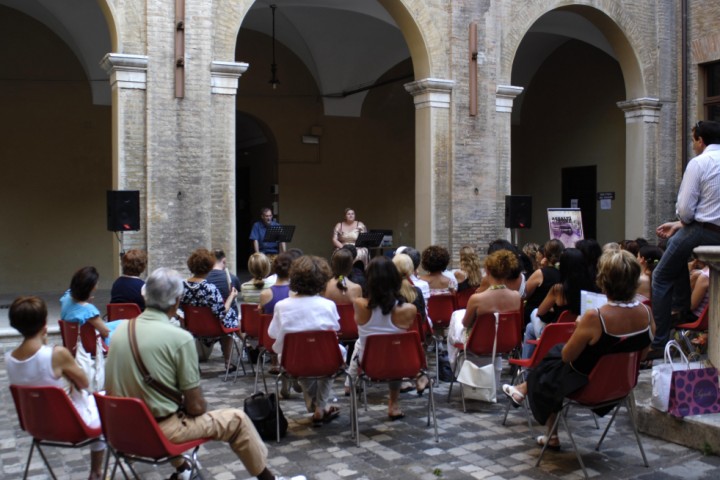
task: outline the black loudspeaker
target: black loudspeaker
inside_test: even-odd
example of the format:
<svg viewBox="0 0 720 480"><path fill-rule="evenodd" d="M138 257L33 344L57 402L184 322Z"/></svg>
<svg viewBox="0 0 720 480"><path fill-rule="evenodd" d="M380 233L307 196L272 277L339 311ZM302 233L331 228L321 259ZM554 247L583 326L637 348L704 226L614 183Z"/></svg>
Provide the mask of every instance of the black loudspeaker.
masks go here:
<svg viewBox="0 0 720 480"><path fill-rule="evenodd" d="M140 229L139 191L107 191L107 229L110 231L136 231Z"/></svg>
<svg viewBox="0 0 720 480"><path fill-rule="evenodd" d="M514 195L509 195L505 197L505 228L531 228L532 222L532 196Z"/></svg>

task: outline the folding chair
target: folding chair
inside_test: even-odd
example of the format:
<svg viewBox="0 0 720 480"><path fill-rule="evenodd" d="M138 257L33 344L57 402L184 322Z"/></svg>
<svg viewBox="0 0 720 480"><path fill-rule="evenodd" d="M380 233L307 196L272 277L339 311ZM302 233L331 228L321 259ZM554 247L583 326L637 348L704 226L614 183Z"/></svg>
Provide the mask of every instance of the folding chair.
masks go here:
<svg viewBox="0 0 720 480"><path fill-rule="evenodd" d="M626 406L631 425L642 456L645 467L649 467L633 415L630 402L632 391L637 383L639 362L640 356L639 352L627 352L606 355L601 358L588 376L588 384L567 397L561 411L557 415L551 431L556 434L559 422L562 421L570 439L577 458L586 479L588 475L566 418L568 410L572 407L578 407L592 409L614 406L613 414L595 448L598 451L622 404ZM538 467L547 448L547 442L543 447L536 464Z"/></svg>
<svg viewBox="0 0 720 480"><path fill-rule="evenodd" d="M41 447L46 446L68 448L81 448L100 440L101 428L89 428L82 419L64 390L58 387L50 386L34 387L30 386L10 385L10 389L15 405L21 429L30 434L33 438L24 473L23 479L27 478L34 451L37 448L52 478L57 479Z"/></svg>
<svg viewBox="0 0 720 480"><path fill-rule="evenodd" d="M429 427L431 414L433 422L435 441L439 443L439 439L435 409L432 380L428 374L426 357L418 334L412 330L404 333L371 335L365 338L365 344L362 358L359 362L358 373L358 380L362 382L365 405L367 411L367 390L364 385L368 382L380 382L401 381L405 379L415 380L422 376L427 376L429 389L427 426ZM356 390L352 387L351 394L352 426L358 447L360 445L359 432L359 419Z"/></svg>
<svg viewBox="0 0 720 480"><path fill-rule="evenodd" d="M116 460L110 478L114 478L118 464L123 472L122 459L136 479L140 479L133 466L134 462L156 465L167 463L179 457L183 458L191 464L190 479L194 472L198 478L203 479L197 460L197 454L199 446L212 439L208 438L193 440L177 444L168 441L145 403L139 399L127 397L114 397L95 392L94 394L101 419L102 431L110 449ZM107 478L107 472L109 465L109 456L106 455L105 470L102 478ZM192 449L192 456L183 453Z"/></svg>
<svg viewBox="0 0 720 480"><path fill-rule="evenodd" d="M518 367L511 383L513 385L518 384L523 377L525 372L534 368L540 363L550 349L555 345L559 343L565 343L572 335L576 327L576 323L570 323L564 322L550 324L545 327L538 341L537 345L530 358L518 359L513 358L509 359L509 363ZM527 416L529 429L532 435L533 430L530 413L527 400L522 402ZM502 424L505 425L511 404L508 400Z"/></svg>
<svg viewBox="0 0 720 480"><path fill-rule="evenodd" d="M461 343L455 344L457 351L454 374L448 390L448 402L450 401L453 385L457 376L461 358L465 361L468 353L478 356L488 356L492 354L495 335L495 317L493 313L477 316L469 335L467 346L467 351L465 351L465 345ZM516 350L522 343L522 314L520 310L512 312L499 312L496 355L509 354ZM466 410L464 393L461 387L461 395L464 413Z"/></svg>
<svg viewBox="0 0 720 480"><path fill-rule="evenodd" d="M308 379L321 379L326 378L334 380L340 374L347 374L344 361L338 343L337 332L332 330L316 330L290 333L285 334L282 348L280 371L275 382L277 399L280 399L280 379L285 378L292 380L303 378ZM280 416L279 400L276 404L277 430L277 442L280 442ZM351 390L354 391L354 383L352 377L348 376Z"/></svg>
<svg viewBox="0 0 720 480"><path fill-rule="evenodd" d="M63 344L74 356L76 352L76 348L79 330L81 342L84 348L91 356L95 356L97 348L97 336L98 334L93 325L87 322L81 326L76 322L71 322L63 320L58 320L58 323ZM103 339L103 354L107 356L108 347Z"/></svg>
<svg viewBox="0 0 720 480"><path fill-rule="evenodd" d="M238 364L243 370L243 374L246 373L240 350L237 341L237 333L240 328L225 328L218 318L214 315L210 307L198 307L185 304L181 306L185 316L185 329L189 331L196 339L203 340L207 339L214 340L218 340L228 336L232 339L232 344L237 356L236 368L235 372L234 381L237 381L238 369ZM229 373L231 362L227 363L224 381L227 381Z"/></svg>
<svg viewBox="0 0 720 480"><path fill-rule="evenodd" d="M108 303L106 306L107 315L107 320L110 321L135 318L142 313L139 306L134 303Z"/></svg>
<svg viewBox="0 0 720 480"><path fill-rule="evenodd" d="M452 314L455 310L455 294L440 294L438 295L431 295L427 301L427 314L432 321L434 333L432 338L435 345L436 361L436 366L438 364L440 345L443 341L445 337L444 330L449 327ZM439 375L439 368L436 368L436 380L439 384L440 380Z"/></svg>
<svg viewBox="0 0 720 480"><path fill-rule="evenodd" d="M676 325L674 327L681 337L689 355L697 356L697 355L689 337L690 332L704 332L708 331L709 308L710 304L708 304L703 310L698 319L692 322Z"/></svg>

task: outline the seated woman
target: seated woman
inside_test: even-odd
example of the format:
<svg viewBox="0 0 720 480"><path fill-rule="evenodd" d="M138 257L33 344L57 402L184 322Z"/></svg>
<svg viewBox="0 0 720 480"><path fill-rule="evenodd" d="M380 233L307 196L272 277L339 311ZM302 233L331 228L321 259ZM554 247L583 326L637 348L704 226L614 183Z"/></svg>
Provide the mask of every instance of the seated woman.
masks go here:
<svg viewBox="0 0 720 480"><path fill-rule="evenodd" d="M536 346L527 341L539 338L546 324L555 323L563 311L570 311L576 315L580 315L581 297L581 290L593 292L597 291L595 279L589 276L589 270L586 264L585 257L581 251L575 248L568 248L561 254L559 267L560 281L552 287L539 307L533 310L530 315L531 320L526 327L522 349L522 358L530 358Z"/></svg>
<svg viewBox="0 0 720 480"><path fill-rule="evenodd" d="M541 268L535 271L528 279L525 286L524 295L526 301L524 313L525 317L525 324L530 323L530 313L540 305L547 295L551 287L560 281L560 274L557 267L560 257L565 247L558 239L552 239L545 243L544 248L544 257L541 263Z"/></svg>
<svg viewBox="0 0 720 480"><path fill-rule="evenodd" d="M203 248L194 250L187 261L187 265L192 275L184 283L184 292L180 304L201 307L210 307L214 315L225 328L236 328L238 324L237 312L231 306L237 296L237 290L233 287L225 301L215 285L207 282L206 278L215 265L215 257L211 252ZM234 371L235 366L230 364L232 352L232 337L224 336L221 343L226 370Z"/></svg>
<svg viewBox="0 0 720 480"><path fill-rule="evenodd" d="M488 256L498 251L504 250L509 251L515 255L518 261L517 266L511 273L506 282L506 287L519 292L522 297L524 295L526 280L532 273L532 271L525 275L523 265L523 255L521 251L511 243L505 239L496 239L489 243L487 251ZM484 271L480 285L476 288L475 293L481 293L487 290L492 285L489 278ZM528 257L526 260L530 265L532 262Z"/></svg>
<svg viewBox="0 0 720 480"><path fill-rule="evenodd" d="M518 268L518 260L516 254L508 250L499 250L486 257L485 264L486 276L490 281L490 287L483 292L472 295L465 310L457 310L453 314L449 328L447 342L449 359L453 368L457 352L454 344L465 343L468 335L477 317L489 313L498 313L519 311L521 307L521 296L517 291L507 287L508 283L513 281L512 277Z"/></svg>
<svg viewBox="0 0 720 480"><path fill-rule="evenodd" d="M89 387L88 379L69 351L63 346L47 346L47 306L41 298L28 296L15 299L9 310L10 325L21 333L24 341L15 349L5 353L5 365L7 370L9 383L13 385L38 386L56 386L64 389L68 383L71 389L84 389ZM70 396L82 420L91 428L100 427L100 420L94 397L87 395L85 404L77 404L77 393ZM102 478L105 443L100 441L91 444L90 480L98 480Z"/></svg>
<svg viewBox="0 0 720 480"><path fill-rule="evenodd" d="M360 233L364 233L368 231L363 222L357 221L354 209L347 207L344 211L344 217L343 221L337 223L333 230L332 242L336 250L346 245L355 245ZM357 248L356 260L362 263L363 269L367 266L369 259L368 249L364 247Z"/></svg>
<svg viewBox="0 0 720 480"><path fill-rule="evenodd" d="M289 273L293 260L293 256L289 252L284 252L275 257L272 264L272 270L276 277L275 283L268 288L261 291L259 301L261 308L263 314L273 314L275 305L280 301L286 298L290 295Z"/></svg>
<svg viewBox="0 0 720 480"><path fill-rule="evenodd" d="M135 249L130 249L121 258L122 275L116 279L112 286L110 303L136 303L143 311L145 307L144 298L140 292L145 282L139 277L144 271L147 265L147 255L143 250Z"/></svg>
<svg viewBox="0 0 720 480"><path fill-rule="evenodd" d="M353 376L357 375L358 360L362 358L366 338L371 335L406 332L415 321L417 310L413 304L407 303L400 293L402 281L399 273L393 262L386 257L380 256L372 259L368 267L368 298L358 298L354 301L355 319L358 325L359 336L348 373ZM389 382L388 418L393 421L405 417L399 406L400 382Z"/></svg>
<svg viewBox="0 0 720 480"><path fill-rule="evenodd" d="M99 279L99 274L93 265L78 270L72 277L70 287L60 299L61 307L61 319L64 321L78 323L82 326L87 322L91 324L100 335L104 338L106 343L110 343L110 337L122 320L108 322L104 322L101 317L99 311L90 301L92 293L96 290Z"/></svg>
<svg viewBox="0 0 720 480"><path fill-rule="evenodd" d="M457 281L451 273L445 273L450 260L450 256L448 250L444 247L436 245L431 245L422 252L421 263L422 267L427 273L418 277L427 282L430 288L430 296L435 295L453 293L457 288Z"/></svg>
<svg viewBox="0 0 720 480"><path fill-rule="evenodd" d="M475 289L480 285L482 278L482 269L480 260L473 247L467 245L460 248L460 269L453 271L458 284L457 291L459 292L468 289Z"/></svg>
<svg viewBox="0 0 720 480"><path fill-rule="evenodd" d="M331 300L337 304L348 303L352 303L354 299L362 296L362 290L361 286L355 283L348 278L353 268L353 256L349 249L342 248L335 251L331 258L331 266L333 277L327 283L323 296Z"/></svg>
<svg viewBox="0 0 720 480"><path fill-rule="evenodd" d="M650 309L634 299L641 268L635 257L627 251L609 251L600 258L597 284L608 297L608 303L600 308L587 311L578 322L576 329L567 343L554 346L538 366L529 373L528 381L517 386L503 385L503 390L514 406L520 406L527 394L534 417L539 423L548 426L547 434L537 438L538 446L547 444L549 449L560 449L557 433L550 431L557 413L561 410L564 397L587 384L587 377L603 355L622 352L642 351L642 357L646 356L655 331L655 325Z"/></svg>
<svg viewBox="0 0 720 480"><path fill-rule="evenodd" d="M289 333L317 330L330 330L337 331L341 328L338 321L339 316L334 302L320 296L331 276L331 272L326 260L315 256L302 256L293 262L290 271L290 288L295 294L279 302L275 305L273 318L268 329L268 336L276 340L272 348L278 355L282 355L284 336ZM299 382L302 388L307 410L313 414L312 423L317 426L327 423L338 417L340 408L332 405L332 380L327 378L321 379L301 379Z"/></svg>
<svg viewBox="0 0 720 480"><path fill-rule="evenodd" d="M276 279L274 276L268 278L271 268L271 264L268 258L265 254L256 252L249 257L248 262L248 268L249 272L252 276L252 280L246 282L241 285L240 294L241 302L246 303L259 304L262 290L269 288L275 283Z"/></svg>
<svg viewBox="0 0 720 480"><path fill-rule="evenodd" d="M662 257L663 252L659 247L651 245L641 246L638 252L637 257L642 269L637 292L636 299L642 302L649 302L651 298L652 284L652 273Z"/></svg>

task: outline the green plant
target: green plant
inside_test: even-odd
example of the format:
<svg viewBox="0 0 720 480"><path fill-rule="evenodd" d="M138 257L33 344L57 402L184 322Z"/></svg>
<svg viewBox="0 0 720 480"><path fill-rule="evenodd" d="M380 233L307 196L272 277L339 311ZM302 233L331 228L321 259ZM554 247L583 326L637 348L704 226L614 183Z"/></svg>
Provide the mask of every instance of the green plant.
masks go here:
<svg viewBox="0 0 720 480"><path fill-rule="evenodd" d="M433 471L433 475L435 475L437 477L442 477L443 475L442 470L438 468L435 468Z"/></svg>

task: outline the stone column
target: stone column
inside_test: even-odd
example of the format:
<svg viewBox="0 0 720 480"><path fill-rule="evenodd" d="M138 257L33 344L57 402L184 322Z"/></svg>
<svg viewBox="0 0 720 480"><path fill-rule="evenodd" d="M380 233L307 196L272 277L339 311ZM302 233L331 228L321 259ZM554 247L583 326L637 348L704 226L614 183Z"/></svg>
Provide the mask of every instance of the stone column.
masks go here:
<svg viewBox="0 0 720 480"><path fill-rule="evenodd" d="M211 224L212 248L221 248L226 252L228 267L232 270L236 270L237 251L236 226L236 183L235 179L236 165L236 98L239 77L249 68L247 63L213 61L211 65L212 120L211 139L211 154L213 161L212 215Z"/></svg>
<svg viewBox="0 0 720 480"><path fill-rule="evenodd" d="M710 288L709 292L710 296L708 314L709 318L708 333L708 357L714 366L720 366L720 309L716 308L720 303L720 246L701 246L694 249L699 259L710 266Z"/></svg>
<svg viewBox="0 0 720 480"><path fill-rule="evenodd" d="M509 238L511 230L505 229L503 223L505 204L505 195L512 193L511 182L511 143L512 119L511 114L515 98L523 92L523 87L507 85L497 85L496 90L496 97L495 102L497 115L495 115L495 131L499 134L496 142L497 156L497 185L494 211L489 218L494 218L498 229L498 235L490 238L506 238L512 242L517 244L517 238Z"/></svg>
<svg viewBox="0 0 720 480"><path fill-rule="evenodd" d="M147 198L146 151L146 96L148 56L108 53L101 61L102 68L109 74L112 92L112 154L113 170L112 187L117 190L140 190L140 231L123 233L124 249L138 248L147 250L147 229L146 214ZM115 276L120 274L119 260L115 264ZM119 252L118 241L114 238L114 251Z"/></svg>
<svg viewBox="0 0 720 480"><path fill-rule="evenodd" d="M420 250L432 244L448 245L451 219L450 205L451 151L450 109L451 101L451 93L455 82L451 80L427 78L405 84L405 89L413 96L416 109L415 124L416 149L415 176L415 247Z"/></svg>
<svg viewBox="0 0 720 480"><path fill-rule="evenodd" d="M656 213L648 205L645 199L655 194L656 184L654 180L658 170L657 145L658 126L661 104L658 98L640 98L616 103L625 112L626 128L625 226L625 238L634 238L638 237L655 238L655 227L666 220L656 218Z"/></svg>

